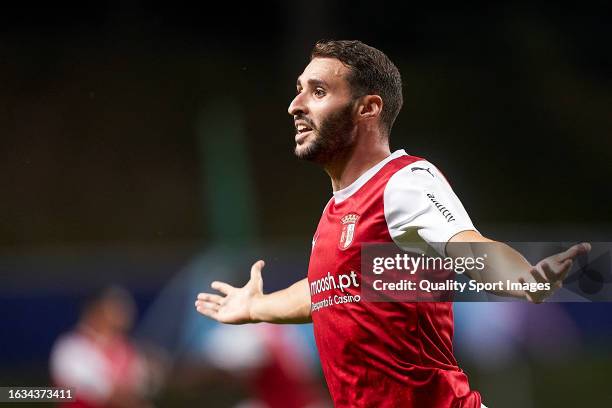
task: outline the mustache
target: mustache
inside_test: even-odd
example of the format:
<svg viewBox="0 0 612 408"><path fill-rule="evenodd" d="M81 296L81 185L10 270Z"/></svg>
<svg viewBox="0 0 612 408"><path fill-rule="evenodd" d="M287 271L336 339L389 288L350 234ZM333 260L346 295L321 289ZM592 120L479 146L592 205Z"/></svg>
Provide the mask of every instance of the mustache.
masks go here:
<svg viewBox="0 0 612 408"><path fill-rule="evenodd" d="M303 115L298 115L294 116L294 122L300 120L301 120L307 123L307 124L311 129L315 130L316 128L313 121L311 120L307 117Z"/></svg>

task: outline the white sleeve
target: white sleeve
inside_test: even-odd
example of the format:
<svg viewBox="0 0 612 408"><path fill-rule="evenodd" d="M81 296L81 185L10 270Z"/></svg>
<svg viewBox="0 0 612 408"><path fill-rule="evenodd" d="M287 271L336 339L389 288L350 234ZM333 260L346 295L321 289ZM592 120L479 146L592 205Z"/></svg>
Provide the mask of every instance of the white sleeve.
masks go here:
<svg viewBox="0 0 612 408"><path fill-rule="evenodd" d="M66 335L59 340L54 347L51 354L51 374L54 382L61 386L74 387L79 397L91 402L102 404L109 398L113 391L112 385L109 376L109 369L103 355L86 341L81 339L78 335Z"/></svg>
<svg viewBox="0 0 612 408"><path fill-rule="evenodd" d="M422 240L435 249L440 255L445 256L445 250L446 244L452 236L462 231L475 229L465 209L440 171L430 163L424 160L412 163L395 173L389 180L385 188L384 197L384 210L389 232L395 243L401 248L405 249L417 240Z"/></svg>

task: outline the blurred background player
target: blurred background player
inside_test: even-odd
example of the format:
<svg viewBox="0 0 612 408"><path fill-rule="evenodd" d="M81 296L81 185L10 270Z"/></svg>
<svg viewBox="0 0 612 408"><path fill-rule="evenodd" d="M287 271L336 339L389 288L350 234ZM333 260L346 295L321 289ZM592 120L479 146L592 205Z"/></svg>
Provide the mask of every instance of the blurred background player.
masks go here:
<svg viewBox="0 0 612 408"><path fill-rule="evenodd" d="M135 311L133 299L127 291L118 287L111 287L105 289L87 301L75 328L58 339L53 348L50 360L52 381L58 386L75 388L76 401L61 405L68 407L98 408L107 407L124 407L141 408L152 407L148 397L148 387L155 372L144 357L130 341L129 332L132 327Z"/></svg>

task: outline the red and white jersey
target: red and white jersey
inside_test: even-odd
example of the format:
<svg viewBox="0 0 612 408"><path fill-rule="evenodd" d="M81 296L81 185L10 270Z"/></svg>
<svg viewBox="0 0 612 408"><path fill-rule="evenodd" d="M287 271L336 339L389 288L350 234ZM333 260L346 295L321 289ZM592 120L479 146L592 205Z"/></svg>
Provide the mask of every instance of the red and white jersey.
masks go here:
<svg viewBox="0 0 612 408"><path fill-rule="evenodd" d="M457 365L452 348L453 324L452 303L431 303L365 302L360 297L361 265L360 252L362 243L396 243L399 247L408 242L423 241L444 257L445 244L457 232L475 229L461 203L442 174L430 163L399 150L366 172L349 186L336 192L325 208L314 237L308 275L311 292L312 314L315 336L326 380L336 407L378 407L477 408L481 406L480 395L469 387L467 376ZM329 284L330 279L344 282L343 291Z"/></svg>
<svg viewBox="0 0 612 408"><path fill-rule="evenodd" d="M111 400L113 395L142 395L144 391L147 373L144 361L133 346L126 338L119 336L112 339L102 339L92 331L81 328L61 336L53 347L50 360L51 376L56 386L75 388L75 402L60 403L59 407L94 408L100 408L114 406Z"/></svg>

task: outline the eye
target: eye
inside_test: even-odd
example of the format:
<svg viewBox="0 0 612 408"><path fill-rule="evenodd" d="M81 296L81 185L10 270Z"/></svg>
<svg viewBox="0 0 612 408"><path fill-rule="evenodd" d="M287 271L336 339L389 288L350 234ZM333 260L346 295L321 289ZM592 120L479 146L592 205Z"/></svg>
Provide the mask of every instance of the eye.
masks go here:
<svg viewBox="0 0 612 408"><path fill-rule="evenodd" d="M326 95L325 89L318 87L313 91L313 94L317 97L322 97Z"/></svg>

